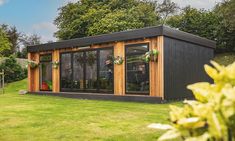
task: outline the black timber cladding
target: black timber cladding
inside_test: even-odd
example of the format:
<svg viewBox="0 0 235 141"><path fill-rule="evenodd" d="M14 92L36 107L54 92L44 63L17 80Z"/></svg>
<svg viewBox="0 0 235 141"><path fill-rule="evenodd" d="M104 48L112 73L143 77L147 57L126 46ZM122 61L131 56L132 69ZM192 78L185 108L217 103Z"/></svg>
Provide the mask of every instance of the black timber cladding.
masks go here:
<svg viewBox="0 0 235 141"><path fill-rule="evenodd" d="M209 62L214 56L214 49L212 48L201 47L200 45L195 44L167 37L164 37L164 97L166 100L173 99L178 99L189 98L193 97L192 92L186 89L187 85L192 84L198 82L210 82L211 80L206 74L204 70L204 64L209 64Z"/></svg>
<svg viewBox="0 0 235 141"><path fill-rule="evenodd" d="M59 49L63 49L68 48L89 46L94 44L111 43L109 42L125 41L130 40L147 38L159 36L165 36L194 43L202 46L211 48L215 48L216 45L215 42L201 37L197 36L184 32L171 28L163 26L155 26L153 27L149 27L140 29L117 32L109 34L105 34L94 36L73 39L56 42L37 45L32 46L28 46L27 49L28 52L37 52L54 50Z"/></svg>

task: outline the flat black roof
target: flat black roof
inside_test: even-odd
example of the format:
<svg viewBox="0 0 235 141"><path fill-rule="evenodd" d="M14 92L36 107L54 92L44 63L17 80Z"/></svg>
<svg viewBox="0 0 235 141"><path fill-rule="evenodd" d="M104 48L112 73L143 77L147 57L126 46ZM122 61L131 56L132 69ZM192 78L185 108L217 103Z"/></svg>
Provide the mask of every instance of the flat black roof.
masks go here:
<svg viewBox="0 0 235 141"><path fill-rule="evenodd" d="M31 46L28 46L27 49L28 52L35 52L48 51L58 49L70 48L79 47L89 46L95 44L99 44L112 42L123 41L153 37L160 36L165 36L185 41L200 45L206 47L214 48L216 47L216 43L214 41L204 38L188 33L164 26L156 26L152 27L149 27L138 29L112 33L108 34L104 34L100 35L81 38L77 38L68 40L61 41L50 43L43 44Z"/></svg>

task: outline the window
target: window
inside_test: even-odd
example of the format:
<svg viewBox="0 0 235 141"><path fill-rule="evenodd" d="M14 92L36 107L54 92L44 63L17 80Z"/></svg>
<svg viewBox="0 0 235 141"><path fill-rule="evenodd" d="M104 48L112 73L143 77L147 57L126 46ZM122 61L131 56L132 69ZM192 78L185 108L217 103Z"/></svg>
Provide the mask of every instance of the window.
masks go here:
<svg viewBox="0 0 235 141"><path fill-rule="evenodd" d="M61 69L60 67L61 75L61 88L62 90L71 89L72 87L72 62L71 64L72 57L71 59L72 55L69 53L65 53L67 54L62 54L61 57Z"/></svg>
<svg viewBox="0 0 235 141"><path fill-rule="evenodd" d="M99 55L99 88L101 92L112 92L113 90L113 61L112 57L113 55L113 51L109 49L104 49L106 50L100 50Z"/></svg>
<svg viewBox="0 0 235 141"><path fill-rule="evenodd" d="M51 54L47 54L45 55L41 55L40 58L40 69L39 67L40 73L40 90L43 91L51 91L52 89L52 66L51 62L52 60L52 56Z"/></svg>
<svg viewBox="0 0 235 141"><path fill-rule="evenodd" d="M89 91L96 91L98 87L97 86L97 51L88 51L86 52L85 53L85 80L86 90Z"/></svg>
<svg viewBox="0 0 235 141"><path fill-rule="evenodd" d="M74 53L73 62L73 87L75 91L85 90L83 89L85 89L84 78L84 52L76 52L78 53Z"/></svg>
<svg viewBox="0 0 235 141"><path fill-rule="evenodd" d="M149 64L145 62L142 58L142 57L148 50L148 44L137 44L133 45L127 45L126 48L126 93L129 94L149 94Z"/></svg>
<svg viewBox="0 0 235 141"><path fill-rule="evenodd" d="M108 48L106 49L99 49L95 50L83 51L71 53L62 53L61 56L61 91L92 92L112 93L113 91L113 65L112 61L113 49Z"/></svg>

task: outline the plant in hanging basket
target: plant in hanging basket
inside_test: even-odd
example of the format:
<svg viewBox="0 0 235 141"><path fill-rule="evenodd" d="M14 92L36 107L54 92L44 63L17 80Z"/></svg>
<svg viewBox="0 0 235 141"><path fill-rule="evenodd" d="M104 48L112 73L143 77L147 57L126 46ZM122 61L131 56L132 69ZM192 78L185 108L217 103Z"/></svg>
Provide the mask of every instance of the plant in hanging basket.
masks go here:
<svg viewBox="0 0 235 141"><path fill-rule="evenodd" d="M157 60L157 56L158 58L159 51L155 49L154 48L151 52L152 58L153 56L153 61L156 62Z"/></svg>
<svg viewBox="0 0 235 141"><path fill-rule="evenodd" d="M96 59L96 55L94 53L90 52L89 52L86 57L86 60L89 66L93 66L94 62L95 64Z"/></svg>
<svg viewBox="0 0 235 141"><path fill-rule="evenodd" d="M35 61L31 60L28 60L27 63L28 66L33 69L34 68L38 67L39 63Z"/></svg>
<svg viewBox="0 0 235 141"><path fill-rule="evenodd" d="M143 59L147 64L151 59L151 61L156 62L157 60L157 56L158 58L159 51L155 49L151 50L147 52L143 55Z"/></svg>
<svg viewBox="0 0 235 141"><path fill-rule="evenodd" d="M123 57L119 56L115 57L114 58L114 64L120 65L124 62Z"/></svg>
<svg viewBox="0 0 235 141"><path fill-rule="evenodd" d="M58 62L60 61L54 61L52 62L52 66L55 70L56 69L58 68L60 63Z"/></svg>
<svg viewBox="0 0 235 141"><path fill-rule="evenodd" d="M147 64L150 60L150 52L146 52L143 56L143 59Z"/></svg>

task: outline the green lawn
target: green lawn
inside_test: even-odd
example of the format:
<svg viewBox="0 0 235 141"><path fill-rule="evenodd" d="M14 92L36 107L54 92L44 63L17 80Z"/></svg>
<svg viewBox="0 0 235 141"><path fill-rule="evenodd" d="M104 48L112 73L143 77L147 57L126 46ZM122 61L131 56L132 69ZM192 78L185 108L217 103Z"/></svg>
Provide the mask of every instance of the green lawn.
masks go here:
<svg viewBox="0 0 235 141"><path fill-rule="evenodd" d="M227 65L228 65L234 62L235 60L235 53L225 53L221 54L217 54L214 59L214 60L220 64Z"/></svg>
<svg viewBox="0 0 235 141"><path fill-rule="evenodd" d="M0 141L35 141L62 140L60 141L95 140L120 141L125 140L130 141L135 140L139 141L148 140L156 140L161 133L152 129L148 129L146 126L151 123L159 122L163 123L167 122L168 115L169 109L168 111L169 104L150 104L142 103L120 102L86 100L72 99L59 97L26 95L18 95L18 90L22 89L26 89L26 80L9 84L6 88L6 94L0 94ZM176 105L182 105L179 103L170 103Z"/></svg>

